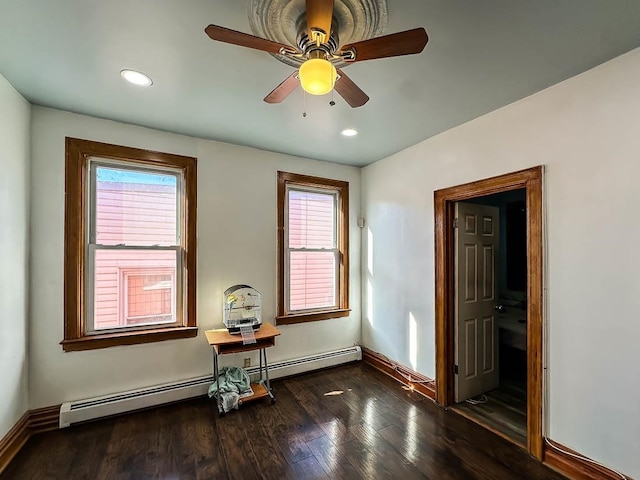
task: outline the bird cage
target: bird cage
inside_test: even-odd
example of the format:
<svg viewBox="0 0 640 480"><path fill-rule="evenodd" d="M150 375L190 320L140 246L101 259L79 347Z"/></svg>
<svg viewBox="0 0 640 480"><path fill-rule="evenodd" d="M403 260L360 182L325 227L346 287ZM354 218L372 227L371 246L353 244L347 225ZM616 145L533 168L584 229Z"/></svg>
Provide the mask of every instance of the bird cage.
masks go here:
<svg viewBox="0 0 640 480"><path fill-rule="evenodd" d="M230 333L235 334L240 333L241 327L250 327L254 330L258 329L262 322L262 317L261 313L262 307L262 301L261 294L253 288L247 285L235 285L224 291L223 298L223 318L224 324Z"/></svg>

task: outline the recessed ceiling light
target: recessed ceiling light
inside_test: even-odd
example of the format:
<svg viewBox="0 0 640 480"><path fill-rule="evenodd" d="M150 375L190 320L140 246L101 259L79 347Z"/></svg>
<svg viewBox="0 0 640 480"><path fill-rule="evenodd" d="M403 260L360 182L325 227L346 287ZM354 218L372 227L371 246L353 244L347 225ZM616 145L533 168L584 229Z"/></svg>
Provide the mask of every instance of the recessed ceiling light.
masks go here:
<svg viewBox="0 0 640 480"><path fill-rule="evenodd" d="M341 133L343 136L350 137L356 136L358 133L359 132L355 129L351 128L345 128Z"/></svg>
<svg viewBox="0 0 640 480"><path fill-rule="evenodd" d="M152 79L146 75L140 72L133 70L127 69L123 69L120 73L123 79L135 85L142 86L151 86L153 83Z"/></svg>

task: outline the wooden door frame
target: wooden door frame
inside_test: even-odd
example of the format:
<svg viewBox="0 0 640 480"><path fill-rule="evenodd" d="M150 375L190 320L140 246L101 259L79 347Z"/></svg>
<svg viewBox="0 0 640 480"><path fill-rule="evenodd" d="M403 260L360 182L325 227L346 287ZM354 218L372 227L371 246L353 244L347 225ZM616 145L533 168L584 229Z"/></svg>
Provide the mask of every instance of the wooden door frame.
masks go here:
<svg viewBox="0 0 640 480"><path fill-rule="evenodd" d="M542 186L543 166L532 168L440 190L434 192L435 226L435 274L436 374L436 402L446 407L454 403L454 377L453 373L454 359L454 258L453 237L454 203L477 197L519 189L526 189L527 253L527 426L527 451L542 461L543 449L543 411L543 269Z"/></svg>

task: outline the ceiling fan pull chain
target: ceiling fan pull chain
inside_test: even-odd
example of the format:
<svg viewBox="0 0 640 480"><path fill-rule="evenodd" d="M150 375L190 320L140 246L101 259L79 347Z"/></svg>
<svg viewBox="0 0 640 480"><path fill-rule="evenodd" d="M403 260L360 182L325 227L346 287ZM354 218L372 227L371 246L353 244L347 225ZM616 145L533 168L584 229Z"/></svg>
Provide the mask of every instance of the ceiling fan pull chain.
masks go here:
<svg viewBox="0 0 640 480"><path fill-rule="evenodd" d="M306 109L306 93L303 88L302 92L303 94L303 112L302 114L303 118L306 118L307 114Z"/></svg>

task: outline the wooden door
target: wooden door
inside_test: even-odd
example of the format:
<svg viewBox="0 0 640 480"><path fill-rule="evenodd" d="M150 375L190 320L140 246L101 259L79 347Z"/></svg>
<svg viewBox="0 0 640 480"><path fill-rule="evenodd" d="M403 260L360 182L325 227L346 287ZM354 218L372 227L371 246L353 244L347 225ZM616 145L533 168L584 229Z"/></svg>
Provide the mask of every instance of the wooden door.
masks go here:
<svg viewBox="0 0 640 480"><path fill-rule="evenodd" d="M454 349L455 401L457 403L499 387L498 343L495 307L497 298L496 289L497 254L499 243L499 209L495 207L458 202L455 205L454 247L455 297Z"/></svg>

